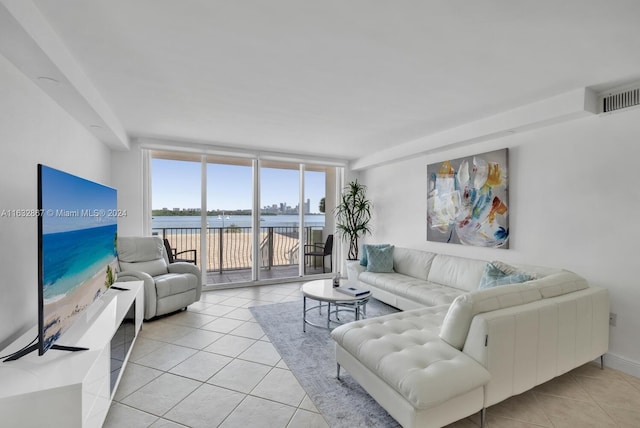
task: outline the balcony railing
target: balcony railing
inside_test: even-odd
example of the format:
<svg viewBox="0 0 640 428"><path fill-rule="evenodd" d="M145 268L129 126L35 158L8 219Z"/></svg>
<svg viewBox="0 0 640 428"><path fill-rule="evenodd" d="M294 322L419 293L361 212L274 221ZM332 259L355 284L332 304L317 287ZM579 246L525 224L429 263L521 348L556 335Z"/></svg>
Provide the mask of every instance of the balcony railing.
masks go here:
<svg viewBox="0 0 640 428"><path fill-rule="evenodd" d="M225 271L245 269L252 269L252 246L251 227L242 227L230 226L225 228L219 227L211 227L206 229L205 236L207 240L207 271ZM299 226L275 226L273 227L259 227L259 246L260 267L266 269L276 266L291 266L299 263ZM196 249L200 255L201 228L159 228L151 230L153 234L168 239L170 246L179 252L185 250ZM313 231L323 229L316 226L306 226L304 230L304 239L307 244L313 242Z"/></svg>

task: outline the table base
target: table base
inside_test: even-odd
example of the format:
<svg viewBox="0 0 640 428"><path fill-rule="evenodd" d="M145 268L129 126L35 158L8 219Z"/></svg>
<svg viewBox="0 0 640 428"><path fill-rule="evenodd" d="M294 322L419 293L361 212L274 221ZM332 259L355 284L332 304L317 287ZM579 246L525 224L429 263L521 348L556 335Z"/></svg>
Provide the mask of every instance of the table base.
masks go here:
<svg viewBox="0 0 640 428"><path fill-rule="evenodd" d="M360 319L366 318L366 305L368 301L368 298L356 301L335 302L331 303L331 302L318 301L318 305L307 308L307 297L303 296L303 332L306 332L306 325L309 325L320 328L332 329L331 324L332 323L340 325L344 323L339 318L340 312L354 312L356 321ZM317 308L320 314L322 314L323 303L327 303L327 316L326 325L312 322L307 319L307 312L308 312ZM332 313L335 317L335 320L331 318ZM332 304L336 309L331 309Z"/></svg>

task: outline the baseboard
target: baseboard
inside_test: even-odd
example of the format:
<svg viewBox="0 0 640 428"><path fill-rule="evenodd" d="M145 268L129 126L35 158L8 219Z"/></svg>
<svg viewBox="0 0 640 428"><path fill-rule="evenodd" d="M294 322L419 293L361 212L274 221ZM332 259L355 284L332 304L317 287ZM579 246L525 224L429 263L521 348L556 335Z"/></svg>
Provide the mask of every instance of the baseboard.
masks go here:
<svg viewBox="0 0 640 428"><path fill-rule="evenodd" d="M640 377L640 363L628 360L614 354L610 353L606 353L604 359L605 366L611 368L618 370L637 377ZM599 363L599 359L597 362Z"/></svg>

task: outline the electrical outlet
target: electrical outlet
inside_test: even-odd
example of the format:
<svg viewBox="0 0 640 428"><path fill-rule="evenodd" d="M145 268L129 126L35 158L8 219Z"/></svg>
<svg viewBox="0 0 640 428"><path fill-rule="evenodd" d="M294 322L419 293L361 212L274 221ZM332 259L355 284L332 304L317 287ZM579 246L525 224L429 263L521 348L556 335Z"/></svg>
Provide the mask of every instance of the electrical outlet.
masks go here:
<svg viewBox="0 0 640 428"><path fill-rule="evenodd" d="M615 327L617 323L617 314L615 313L610 313L609 320L609 325Z"/></svg>

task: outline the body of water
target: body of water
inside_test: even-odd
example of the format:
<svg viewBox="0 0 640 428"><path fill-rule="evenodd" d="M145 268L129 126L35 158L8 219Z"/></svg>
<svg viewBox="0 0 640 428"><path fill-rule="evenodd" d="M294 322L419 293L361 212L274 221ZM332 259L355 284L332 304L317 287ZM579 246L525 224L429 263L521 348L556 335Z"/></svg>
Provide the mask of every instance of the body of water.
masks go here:
<svg viewBox="0 0 640 428"><path fill-rule="evenodd" d="M173 228L200 228L202 219L198 216L154 216L152 219L152 229ZM243 227L251 227L252 223L252 219L250 215L226 216L208 216L208 227L228 227L232 226ZM299 226L299 219L298 215L265 215L261 217L260 227L287 227ZM305 215L305 226L316 227L324 227L325 219L324 215Z"/></svg>
<svg viewBox="0 0 640 428"><path fill-rule="evenodd" d="M115 240L117 227L115 224L106 226L55 233L44 234L42 238L43 266L43 291L45 300L56 300L72 291L91 278L109 263L113 261L116 256L115 247Z"/></svg>

